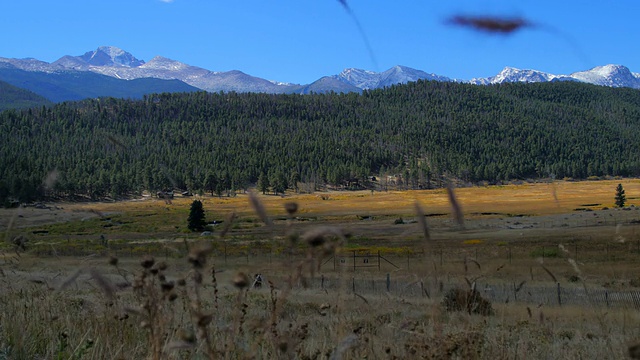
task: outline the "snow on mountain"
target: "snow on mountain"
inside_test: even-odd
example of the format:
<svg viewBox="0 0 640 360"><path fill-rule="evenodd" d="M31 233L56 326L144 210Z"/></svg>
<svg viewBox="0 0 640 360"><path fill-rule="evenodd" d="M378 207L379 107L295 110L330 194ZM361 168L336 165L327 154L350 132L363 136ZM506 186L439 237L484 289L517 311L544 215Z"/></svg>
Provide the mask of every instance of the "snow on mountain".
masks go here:
<svg viewBox="0 0 640 360"><path fill-rule="evenodd" d="M609 65L599 66L586 71L576 72L569 75L557 75L535 70L506 67L495 76L484 78L475 78L468 81L451 79L446 77L399 65L382 72L377 72L353 68L346 69L337 75L327 76L307 85L298 85L254 77L237 70L222 72L216 72L187 64L160 56L156 56L148 62L136 58L131 54L119 48L110 46L103 46L79 56L64 56L51 64L35 59L13 59L0 57L0 67L17 69L34 72L55 73L69 71L87 71L121 79L130 80L144 78L154 78L168 80L179 80L203 90L212 92L225 91L247 92L292 93L325 92L329 91L346 92L376 89L419 80L452 81L482 85L517 82L579 81L603 86L640 88L640 73L632 73L627 67L619 65Z"/></svg>
<svg viewBox="0 0 640 360"><path fill-rule="evenodd" d="M156 56L148 62L140 66L140 68L148 69L153 70L161 70L180 71L189 68L189 65L170 59L160 56Z"/></svg>
<svg viewBox="0 0 640 360"><path fill-rule="evenodd" d="M339 74L332 77L363 90L370 89L382 88L397 84L401 84L413 81L422 80L453 81L449 78L433 74L429 74L423 71L414 69L407 67L397 65L383 72L379 73L371 71L351 68L346 69Z"/></svg>
<svg viewBox="0 0 640 360"><path fill-rule="evenodd" d="M203 90L212 92L227 91L280 93L287 92L289 85L283 85L248 75L237 70L225 72L215 72L163 57L157 56L146 63L117 48L107 48L101 47L95 52L89 52L81 57L64 57L57 64L72 69L89 71L121 79L130 80L144 78L155 78L167 80L179 80ZM105 65L96 65L104 61ZM106 59L107 54L110 58Z"/></svg>
<svg viewBox="0 0 640 360"><path fill-rule="evenodd" d="M419 80L431 80L447 82L452 81L450 78L418 70L403 66L397 65L382 73L378 84L378 88L386 87L397 84L402 84Z"/></svg>
<svg viewBox="0 0 640 360"><path fill-rule="evenodd" d="M361 89L371 89L376 88L379 81L379 74L375 72L353 68L349 68L344 70L339 74L333 77L344 82L355 86Z"/></svg>
<svg viewBox="0 0 640 360"><path fill-rule="evenodd" d="M31 58L21 59L6 58L0 57L0 66L17 68L18 69L28 71L49 72L53 72L56 67L46 62Z"/></svg>
<svg viewBox="0 0 640 360"><path fill-rule="evenodd" d="M640 88L640 77L636 74L632 73L627 67L620 65L614 65L611 64L603 66L598 66L586 71L572 73L570 77L589 83L598 85L614 87L623 87Z"/></svg>
<svg viewBox="0 0 640 360"><path fill-rule="evenodd" d="M589 70L573 73L569 75L556 75L533 70L525 70L509 67L505 67L500 73L495 76L486 78L475 78L469 81L469 83L482 85L503 83L508 82L536 82L559 81L578 81L597 85L615 87L628 87L640 89L640 74L633 73L624 65L608 65L595 67Z"/></svg>
<svg viewBox="0 0 640 360"><path fill-rule="evenodd" d="M558 77L558 76L534 70L523 70L511 67L505 67L500 73L495 76L487 78L475 78L469 81L469 83L482 85L493 84L508 82L544 82L551 81Z"/></svg>
<svg viewBox="0 0 640 360"><path fill-rule="evenodd" d="M136 67L144 64L144 61L136 59L133 55L119 48L111 46L102 46L94 51L90 51L79 57L80 59L84 60L87 64L95 66L113 66Z"/></svg>

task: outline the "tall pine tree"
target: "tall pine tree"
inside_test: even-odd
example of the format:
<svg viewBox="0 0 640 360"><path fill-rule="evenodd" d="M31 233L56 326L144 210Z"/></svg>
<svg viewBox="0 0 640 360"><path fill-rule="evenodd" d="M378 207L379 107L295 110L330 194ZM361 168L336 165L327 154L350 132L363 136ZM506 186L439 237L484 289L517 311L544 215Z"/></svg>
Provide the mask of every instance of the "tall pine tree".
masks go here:
<svg viewBox="0 0 640 360"><path fill-rule="evenodd" d="M192 231L201 231L205 228L206 224L205 218L205 214L201 200L194 200L191 205L190 211L188 219L188 228Z"/></svg>
<svg viewBox="0 0 640 360"><path fill-rule="evenodd" d="M625 206L626 200L625 191L620 183L616 188L615 203L616 207L620 207L621 208Z"/></svg>

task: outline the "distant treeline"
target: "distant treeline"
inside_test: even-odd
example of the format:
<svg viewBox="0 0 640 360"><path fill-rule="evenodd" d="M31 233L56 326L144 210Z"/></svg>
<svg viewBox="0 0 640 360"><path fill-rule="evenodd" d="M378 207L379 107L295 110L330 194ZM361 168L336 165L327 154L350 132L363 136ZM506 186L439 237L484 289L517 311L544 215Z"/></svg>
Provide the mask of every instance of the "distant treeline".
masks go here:
<svg viewBox="0 0 640 360"><path fill-rule="evenodd" d="M280 192L306 184L342 186L348 188L365 188L379 182L381 174L393 175L398 184L407 188L427 188L441 185L443 175L470 182L550 177L640 176L640 91L626 88L610 88L572 82L525 84L521 83L484 86L444 82L419 81L380 90L343 94L280 95L246 93L195 93L150 95L141 100L107 98L65 103L22 111L10 110L0 113L0 200L14 198L24 201L50 196L62 197L77 196L96 198L153 192L168 188L219 194L256 185L262 190Z"/></svg>

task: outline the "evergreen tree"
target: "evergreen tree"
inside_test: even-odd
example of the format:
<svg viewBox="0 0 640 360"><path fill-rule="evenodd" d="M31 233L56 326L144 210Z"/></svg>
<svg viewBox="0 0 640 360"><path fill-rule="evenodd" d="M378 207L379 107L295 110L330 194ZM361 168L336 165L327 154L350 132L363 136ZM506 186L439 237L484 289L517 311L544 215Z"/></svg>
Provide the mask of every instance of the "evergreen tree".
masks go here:
<svg viewBox="0 0 640 360"><path fill-rule="evenodd" d="M300 174L296 171L294 170L290 175L289 180L289 184L294 190L297 194L299 191L299 186L298 184L301 180Z"/></svg>
<svg viewBox="0 0 640 360"><path fill-rule="evenodd" d="M205 214L201 200L194 200L191 205L190 211L188 219L188 228L192 231L200 231L204 229L206 225Z"/></svg>
<svg viewBox="0 0 640 360"><path fill-rule="evenodd" d="M205 186L206 190L210 191L212 197L213 195L214 197L214 193L217 189L219 181L218 180L216 176L213 172L208 172L205 179Z"/></svg>
<svg viewBox="0 0 640 360"><path fill-rule="evenodd" d="M287 178L281 170L277 170L270 174L270 183L275 195L279 194L284 194L288 186L287 182Z"/></svg>
<svg viewBox="0 0 640 360"><path fill-rule="evenodd" d="M268 190L270 186L269 180L265 172L262 172L259 176L258 178L257 185L259 189L262 193L264 196Z"/></svg>
<svg viewBox="0 0 640 360"><path fill-rule="evenodd" d="M615 203L616 207L620 207L621 208L625 206L626 199L625 192L625 191L620 183L616 188Z"/></svg>

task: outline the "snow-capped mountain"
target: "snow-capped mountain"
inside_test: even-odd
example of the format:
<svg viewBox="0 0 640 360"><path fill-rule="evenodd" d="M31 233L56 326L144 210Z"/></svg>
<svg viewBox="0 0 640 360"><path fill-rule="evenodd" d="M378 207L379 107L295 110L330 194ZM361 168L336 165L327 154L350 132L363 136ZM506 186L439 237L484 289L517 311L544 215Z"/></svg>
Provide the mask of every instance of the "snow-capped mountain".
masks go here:
<svg viewBox="0 0 640 360"><path fill-rule="evenodd" d="M509 82L544 82L551 81L556 78L556 75L546 73L534 70L523 70L511 67L505 67L500 73L492 77L484 78L475 78L469 81L471 83L481 85L493 84Z"/></svg>
<svg viewBox="0 0 640 360"><path fill-rule="evenodd" d="M17 69L34 72L52 72L52 65L46 62L31 58L21 59L6 58L0 57L0 68L8 68Z"/></svg>
<svg viewBox="0 0 640 360"><path fill-rule="evenodd" d="M332 77L363 90L382 88L398 84L402 84L413 81L422 80L452 81L450 78L433 74L403 66L397 65L383 72L379 73L371 71L352 68L346 69L339 74Z"/></svg>
<svg viewBox="0 0 640 360"><path fill-rule="evenodd" d="M160 56L156 56L148 62L137 66L126 67L118 66L92 66L87 70L110 76L128 80L148 77L169 80L180 80L190 85L206 91L213 92L225 91L248 92L282 93L287 92L291 86L282 84L251 76L237 70L225 72L215 72L187 64Z"/></svg>
<svg viewBox="0 0 640 360"><path fill-rule="evenodd" d="M475 78L468 81L454 79L403 66L395 66L383 72L349 68L336 75L325 76L310 84L304 85L285 83L274 80L267 80L249 75L237 70L218 72L190 65L161 56L157 56L146 62L119 48L110 46L103 46L79 56L63 56L52 64L32 58L22 59L0 58L0 70L12 72L13 84L17 86L28 81L16 78L24 75L16 75L18 70L30 73L39 73L41 77L47 75L71 74L78 72L98 74L122 80L155 79L179 81L199 89L211 92L228 91L243 92L292 93L355 92L372 89L377 89L418 80L453 81L484 85L511 82L577 81L606 86L640 88L640 74L633 73L623 65L607 65L566 75L558 75L530 69L521 69L506 67L497 75L486 78ZM0 80L9 81L6 77L0 76Z"/></svg>
<svg viewBox="0 0 640 360"><path fill-rule="evenodd" d="M586 71L571 73L570 77L578 80L584 82L598 85L614 87L621 87L640 88L640 74L631 72L627 67L619 65L610 65L598 66Z"/></svg>
<svg viewBox="0 0 640 360"><path fill-rule="evenodd" d="M88 52L77 58L82 61L86 62L88 65L97 66L114 66L135 67L143 65L144 61L136 59L133 55L119 48L110 46L100 46L97 50Z"/></svg>
<svg viewBox="0 0 640 360"><path fill-rule="evenodd" d="M538 82L561 81L580 81L565 75L556 75L535 70L525 69L519 69L511 67L505 67L500 73L495 76L486 78L475 78L469 81L469 83L481 85L494 84L512 82Z"/></svg>
<svg viewBox="0 0 640 360"><path fill-rule="evenodd" d="M470 83L482 85L503 83L508 82L537 82L560 81L575 81L588 83L597 85L615 87L627 87L640 89L640 74L631 72L627 67L620 65L607 65L595 67L589 70L574 73L567 75L557 75L534 70L524 70L511 67L505 67L500 73L495 76L486 78L475 78L469 81Z"/></svg>

